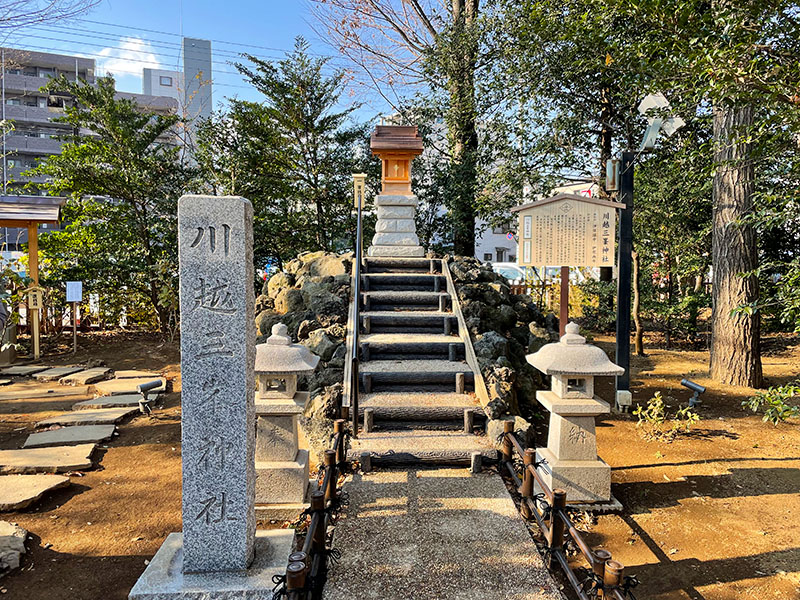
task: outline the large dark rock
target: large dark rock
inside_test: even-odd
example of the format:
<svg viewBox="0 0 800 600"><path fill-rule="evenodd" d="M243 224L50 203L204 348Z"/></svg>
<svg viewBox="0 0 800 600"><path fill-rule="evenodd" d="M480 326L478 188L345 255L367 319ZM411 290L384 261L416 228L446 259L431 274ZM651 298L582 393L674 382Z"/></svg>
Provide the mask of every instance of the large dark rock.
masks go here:
<svg viewBox="0 0 800 600"><path fill-rule="evenodd" d="M493 331L489 331L481 336L478 340L473 343L474 350L477 356L485 359L494 360L503 355L506 355L508 351L508 339L498 333Z"/></svg>

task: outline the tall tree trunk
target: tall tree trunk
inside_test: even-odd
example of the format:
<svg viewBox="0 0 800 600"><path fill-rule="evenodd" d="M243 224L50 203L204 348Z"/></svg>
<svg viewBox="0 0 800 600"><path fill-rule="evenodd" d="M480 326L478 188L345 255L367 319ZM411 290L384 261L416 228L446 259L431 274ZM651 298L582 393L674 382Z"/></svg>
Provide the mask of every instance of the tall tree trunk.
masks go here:
<svg viewBox="0 0 800 600"><path fill-rule="evenodd" d="M714 156L712 255L713 273L712 304L711 376L722 383L731 385L757 387L762 384L762 368L760 354L760 314L731 313L739 307L757 302L759 297L758 281L755 275L741 276L742 273L750 272L757 267L757 250L755 229L750 225L741 223L741 219L751 212L754 181L754 168L751 158L751 146L747 139L753 123L753 106L738 106L716 105L714 109L713 126L715 147Z"/></svg>
<svg viewBox="0 0 800 600"><path fill-rule="evenodd" d="M451 67L449 71L450 111L448 126L452 153L453 195L451 203L454 249L455 254L473 257L475 252L475 195L477 187L477 166L478 138L477 133L474 77L477 57L477 47L474 34L479 8L479 0L452 0L453 34L454 46L451 52Z"/></svg>
<svg viewBox="0 0 800 600"><path fill-rule="evenodd" d="M641 356L645 355L643 347L643 328L640 316L640 308L641 304L640 297L640 261L638 253L634 250L632 253L633 300L632 305L632 316L635 326L634 348L637 355Z"/></svg>

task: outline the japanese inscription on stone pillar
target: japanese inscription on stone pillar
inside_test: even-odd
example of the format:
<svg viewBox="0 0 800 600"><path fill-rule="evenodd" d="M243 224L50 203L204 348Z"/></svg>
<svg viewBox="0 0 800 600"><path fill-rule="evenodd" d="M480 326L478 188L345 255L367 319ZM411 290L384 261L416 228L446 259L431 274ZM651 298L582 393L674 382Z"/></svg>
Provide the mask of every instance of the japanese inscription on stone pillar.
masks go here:
<svg viewBox="0 0 800 600"><path fill-rule="evenodd" d="M255 477L254 468L255 434L254 393L254 371L255 349L252 244L252 206L248 200L238 197L184 196L178 202L180 278L182 403L183 514L184 572L232 571L246 569L252 560L255 529L254 504Z"/></svg>

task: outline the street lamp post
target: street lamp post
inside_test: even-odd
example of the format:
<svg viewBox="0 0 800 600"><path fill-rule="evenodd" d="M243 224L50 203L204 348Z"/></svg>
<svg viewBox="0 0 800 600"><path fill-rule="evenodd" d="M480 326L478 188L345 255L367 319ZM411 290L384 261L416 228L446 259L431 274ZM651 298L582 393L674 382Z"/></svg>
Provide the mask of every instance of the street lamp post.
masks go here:
<svg viewBox="0 0 800 600"><path fill-rule="evenodd" d="M634 177L634 164L637 154L653 149L660 131L669 137L686 123L678 116L665 117L663 113L669 110L670 104L663 95L659 93L647 96L638 107L640 113L648 117L648 127L638 153L628 150L622 152L619 167L619 201L626 206L621 212L619 222L617 306L616 319L616 364L623 368L624 372L616 378L616 394L615 399L617 408L622 409L633 404L630 389L631 280L633 239ZM606 173L616 175L616 165L610 165Z"/></svg>

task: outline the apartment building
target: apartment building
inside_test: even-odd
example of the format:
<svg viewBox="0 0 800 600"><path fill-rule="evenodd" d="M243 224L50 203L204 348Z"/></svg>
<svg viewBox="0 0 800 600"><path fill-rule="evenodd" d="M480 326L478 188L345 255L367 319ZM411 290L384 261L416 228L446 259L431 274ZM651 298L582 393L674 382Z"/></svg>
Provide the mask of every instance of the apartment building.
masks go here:
<svg viewBox="0 0 800 600"><path fill-rule="evenodd" d="M95 82L95 59L5 48L0 50L5 68L0 79L2 117L14 128L2 138L2 187L0 191L3 195L37 194L44 195L45 191L36 185L45 182L42 177L29 177L22 174L38 162L61 152L62 142L57 138L71 132L68 125L54 121L55 117L62 116L70 97L45 93L40 89L50 78L64 75L70 82L80 78L90 84ZM178 111L178 102L174 97L146 94L119 93L119 97L132 99L146 110L167 114ZM27 244L27 231L8 229L0 231L0 242L4 257L19 250L20 244Z"/></svg>

